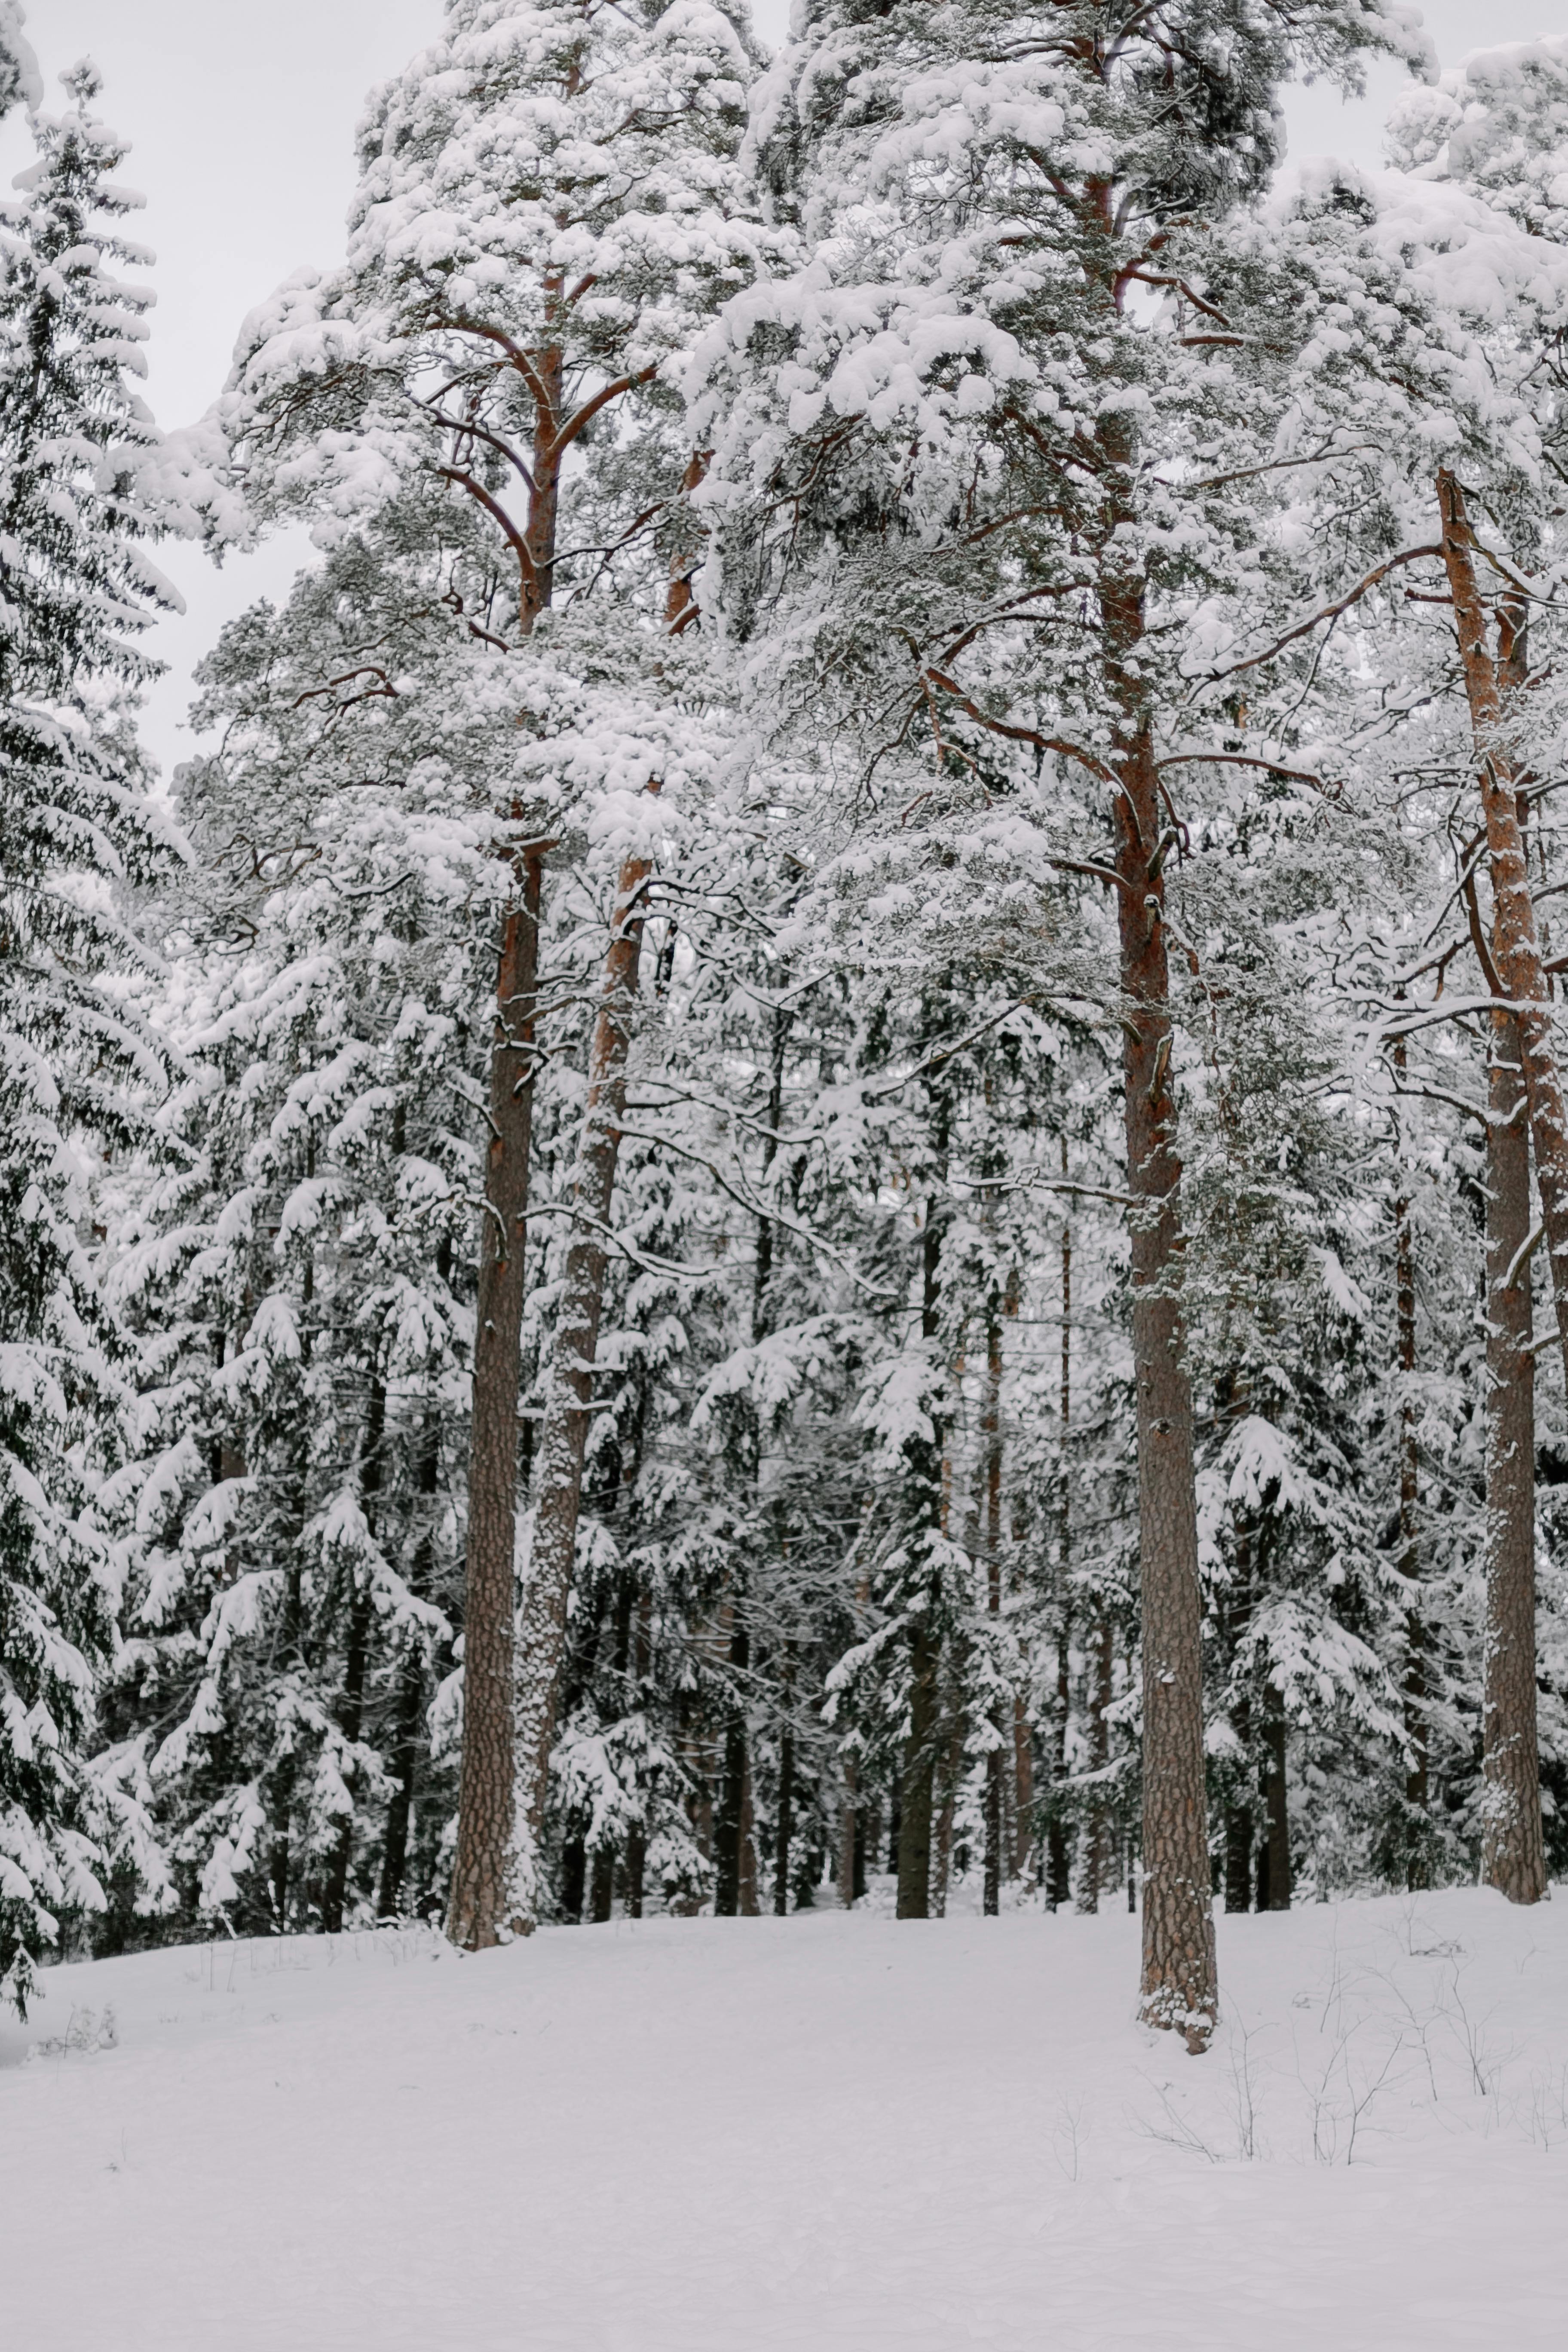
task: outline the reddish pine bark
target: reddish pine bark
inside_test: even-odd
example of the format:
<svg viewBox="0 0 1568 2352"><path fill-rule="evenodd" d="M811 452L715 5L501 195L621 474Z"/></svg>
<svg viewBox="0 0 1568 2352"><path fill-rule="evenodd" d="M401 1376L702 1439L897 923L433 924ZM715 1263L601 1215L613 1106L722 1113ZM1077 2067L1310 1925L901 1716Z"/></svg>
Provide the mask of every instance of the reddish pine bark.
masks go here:
<svg viewBox="0 0 1568 2352"><path fill-rule="evenodd" d="M1499 736L1504 711L1498 671L1488 645L1485 609L1477 583L1471 533L1459 485L1446 468L1437 477L1444 552L1475 740L1493 901L1491 951L1502 993L1516 1005L1519 1045L1559 1335L1568 1367L1568 1117L1555 1044L1549 989L1538 938L1511 762Z"/></svg>
<svg viewBox="0 0 1568 2352"><path fill-rule="evenodd" d="M1143 1924L1140 2016L1149 2024L1178 2030L1194 2053L1205 2050L1218 2012L1208 1848L1193 1417L1181 1309L1181 1192L1164 900L1162 804L1150 710L1134 656L1144 629L1142 574L1116 575L1114 540L1103 553L1100 601L1107 682L1119 710L1112 758L1123 1023L1124 1115L1131 1232L1131 1316L1138 1433L1143 1678ZM1132 522L1131 449L1114 425L1102 432L1112 490L1111 520Z"/></svg>
<svg viewBox="0 0 1568 2352"><path fill-rule="evenodd" d="M1492 1015L1487 1201L1487 1586L1483 1714L1483 1878L1515 1903L1540 1902L1546 1887L1539 1776L1535 1640L1534 1383L1528 1242L1531 1223L1530 1171L1517 1024L1511 1014Z"/></svg>

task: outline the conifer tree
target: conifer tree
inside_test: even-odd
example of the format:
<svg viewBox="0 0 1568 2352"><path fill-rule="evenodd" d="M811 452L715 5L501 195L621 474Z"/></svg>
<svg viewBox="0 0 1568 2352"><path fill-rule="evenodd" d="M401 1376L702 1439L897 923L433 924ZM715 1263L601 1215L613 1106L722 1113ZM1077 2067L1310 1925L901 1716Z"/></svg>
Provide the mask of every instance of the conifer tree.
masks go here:
<svg viewBox="0 0 1568 2352"><path fill-rule="evenodd" d="M157 1076L161 1056L120 984L143 962L115 893L168 871L173 843L146 801L125 705L151 667L134 643L154 604L173 602L140 547L148 527L135 479L156 438L136 390L149 297L117 281L116 268L146 260L121 226L137 201L113 184L125 148L90 111L100 80L87 64L66 76L67 110L34 118L37 157L0 220L0 1992L23 2006L39 1952L58 1938L61 1914L102 1908L101 1872L138 1825L134 1792L110 1775L96 1794L82 1769L96 1665L110 1654L119 1562L105 1495L126 1404L123 1339L104 1306L84 1232L91 1157L124 1146L136 1123L135 1087ZM33 72L13 40L8 96Z"/></svg>
<svg viewBox="0 0 1568 2352"><path fill-rule="evenodd" d="M1353 78L1360 46L1396 37L1381 15L1332 3L1285 25L1262 9L1211 13L1201 1L1122 24L1092 5L1048 23L976 6L863 13L830 2L807 13L758 100L758 170L812 241L813 260L785 287L734 299L699 415L721 450L713 496L735 515L722 545L736 621L750 626L782 561L813 565L801 620L876 715L867 756L888 761L929 731L937 772L990 782L1022 745L1086 787L1083 823L1061 852L1106 877L1117 910L1142 1513L1145 1874L1143 2013L1205 2048L1215 2010L1204 1778L1202 1664L1191 1392L1179 1295L1182 1226L1167 871L1191 830L1175 814L1173 770L1213 755L1267 771L1284 756L1257 716L1191 708L1192 646L1159 670L1167 614L1212 612L1243 575L1268 576L1240 480L1267 473L1271 454L1254 440L1253 334L1208 294L1226 205L1257 194L1276 160L1271 93L1294 57ZM1148 332L1139 305L1152 295L1169 306L1169 331Z"/></svg>

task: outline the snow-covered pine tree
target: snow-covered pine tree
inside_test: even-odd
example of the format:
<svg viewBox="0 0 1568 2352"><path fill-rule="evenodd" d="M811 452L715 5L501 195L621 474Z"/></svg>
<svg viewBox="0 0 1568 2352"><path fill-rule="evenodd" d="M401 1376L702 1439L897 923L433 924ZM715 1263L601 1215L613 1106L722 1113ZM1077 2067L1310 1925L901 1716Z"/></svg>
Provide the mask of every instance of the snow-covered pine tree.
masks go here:
<svg viewBox="0 0 1568 2352"><path fill-rule="evenodd" d="M1284 23L1269 10L1186 5L1124 22L1092 5L1049 22L977 5L864 12L827 0L808 11L758 99L757 168L811 243L811 261L784 285L735 299L710 351L698 429L720 452L710 498L721 522L725 589L738 625L751 629L792 566L799 586L788 629L871 715L862 757L886 761L927 732L949 794L966 773L994 793L1023 755L1051 762L1080 816L1053 825L1061 860L1101 872L1116 895L1142 1496L1145 1885L1144 2013L1205 2047L1215 2004L1204 1793L1202 1673L1191 1402L1180 1311L1181 1214L1167 877L1192 835L1173 795L1210 756L1267 775L1291 758L1255 699L1194 710L1191 682L1209 611L1283 584L1258 541L1257 489L1275 454L1258 430L1264 343L1248 330L1247 287L1230 310L1204 289L1218 269L1226 208L1261 190L1278 157L1272 93L1295 59L1353 79L1364 45L1405 45L1390 17L1333 0ZM776 667L787 631L773 625L765 659Z"/></svg>
<svg viewBox="0 0 1568 2352"><path fill-rule="evenodd" d="M147 260L121 226L138 201L113 182L125 147L90 111L100 80L87 64L66 75L67 109L34 117L37 158L0 216L0 1995L24 2004L38 1954L59 1937L61 1915L102 1907L102 1866L140 1826L134 1791L111 1778L95 1792L82 1769L96 1667L110 1654L119 1563L101 1487L118 1445L125 1398L123 1341L101 1299L87 1234L87 1180L94 1155L123 1147L135 1125L137 1086L157 1078L162 1057L131 1005L126 982L142 961L117 894L168 869L173 839L146 800L127 709L150 666L134 644L154 604L174 603L140 546L147 528L133 478L156 438L136 390L149 297L120 282L119 267ZM5 95L37 81L7 9Z"/></svg>
<svg viewBox="0 0 1568 2352"><path fill-rule="evenodd" d="M493 795L519 741L500 655L469 637L460 613L483 608L485 550L412 498L347 539L301 578L281 613L262 606L228 629L206 667L201 719L219 731L219 750L181 774L198 873L167 912L180 981L166 1014L184 1047L190 1076L161 1116L184 1158L141 1172L114 1226L113 1290L142 1336L143 1397L135 1573L112 1708L122 1743L141 1745L187 1909L271 1930L427 1904L448 1869L446 1764L430 1765L426 1716L452 1635L472 1305L463 1258L479 1174L468 1127L485 1058L486 968L506 877L493 856Z"/></svg>
<svg viewBox="0 0 1568 2352"><path fill-rule="evenodd" d="M520 646L566 588L585 593L659 545L659 570L681 547L680 484L688 461L676 391L682 354L716 298L752 274L757 255L735 163L752 54L732 20L708 5L624 10L586 0L457 0L442 40L373 98L346 268L328 278L295 282L254 322L230 406L231 434L261 507L353 515L416 473L443 481L489 517L515 569L515 604L484 624L499 645ZM575 1507L573 1475L563 1489L562 1539L540 1563L537 1703L531 1702L516 1803L512 1712L516 1424L542 868L564 817L551 795L498 809L497 851L515 877L500 941L468 1499L470 1592L465 1624L465 1796L450 1926L458 1942L481 1945L536 1916L529 1855L542 1813ZM605 985L635 940L610 893ZM564 1472L580 1457L584 1423L575 1406L566 1412Z"/></svg>

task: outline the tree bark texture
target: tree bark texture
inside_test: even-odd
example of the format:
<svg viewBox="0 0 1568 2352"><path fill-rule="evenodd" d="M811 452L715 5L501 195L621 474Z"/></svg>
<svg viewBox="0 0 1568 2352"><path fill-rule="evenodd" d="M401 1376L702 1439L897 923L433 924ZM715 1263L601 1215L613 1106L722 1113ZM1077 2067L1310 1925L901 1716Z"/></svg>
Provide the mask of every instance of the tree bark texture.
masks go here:
<svg viewBox="0 0 1568 2352"><path fill-rule="evenodd" d="M514 1810L513 1703L517 1442L521 1335L525 1298L525 1254L542 853L523 857L519 890L506 914L498 973L496 1018L490 1066L489 1133L479 1265L467 1541L463 1679L464 1720L457 1843L447 1927L450 1941L469 1950L495 1945L510 1915L509 1890Z"/></svg>
<svg viewBox="0 0 1568 2352"><path fill-rule="evenodd" d="M1193 1416L1180 1304L1181 1165L1177 1153L1159 778L1142 687L1127 662L1142 634L1142 582L1131 578L1123 589L1101 590L1110 685L1121 707L1113 763L1123 1024L1124 1109L1131 1234L1132 1339L1137 1412L1143 1671L1143 1923L1141 2015L1147 2023L1179 2031L1194 2054L1206 2048L1218 2011L1207 1830Z"/></svg>
<svg viewBox="0 0 1568 2352"><path fill-rule="evenodd" d="M1530 1169L1517 1024L1510 1014L1492 1015L1487 1201L1487 1528L1483 1719L1483 1879L1515 1903L1538 1903L1546 1890L1538 1755L1535 1615L1534 1379L1528 1241L1531 1224Z"/></svg>
<svg viewBox="0 0 1568 2352"><path fill-rule="evenodd" d="M587 1094L573 1190L574 1226L553 1341L539 1454L531 1559L521 1615L516 1701L517 1776L510 1911L517 1932L530 1932L542 1913L539 1855L552 1748L607 1254L606 1242L625 1108L626 1074L645 919L644 896L652 861L634 854L621 865L590 1055Z"/></svg>
<svg viewBox="0 0 1568 2352"><path fill-rule="evenodd" d="M1485 611L1476 578L1473 540L1460 485L1445 468L1436 477L1444 551L1475 741L1492 894L1491 954L1502 994L1516 1006L1520 1051L1559 1336L1568 1369L1568 1118L1554 1035L1549 987L1540 947L1512 763L1500 735L1504 709L1497 665L1488 646Z"/></svg>

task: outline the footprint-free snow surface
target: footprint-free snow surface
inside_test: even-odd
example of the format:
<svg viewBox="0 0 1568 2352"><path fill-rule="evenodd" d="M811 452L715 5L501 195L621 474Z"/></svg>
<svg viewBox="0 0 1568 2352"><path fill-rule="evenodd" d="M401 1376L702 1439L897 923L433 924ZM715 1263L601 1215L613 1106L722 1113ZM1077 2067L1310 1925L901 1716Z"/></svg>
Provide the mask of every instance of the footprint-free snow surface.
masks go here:
<svg viewBox="0 0 1568 2352"><path fill-rule="evenodd" d="M1219 1920L1226 2021L1212 2053L1197 2061L1131 2022L1137 1922L1028 1914L914 1924L825 1910L782 1920L661 1920L543 1932L525 1946L460 1958L423 1931L192 1947L49 1971L27 2024L0 2027L0 2332L6 2352L951 2352L968 2347L1264 2352L1568 2345L1568 1899L1523 1913L1480 1891Z"/></svg>

